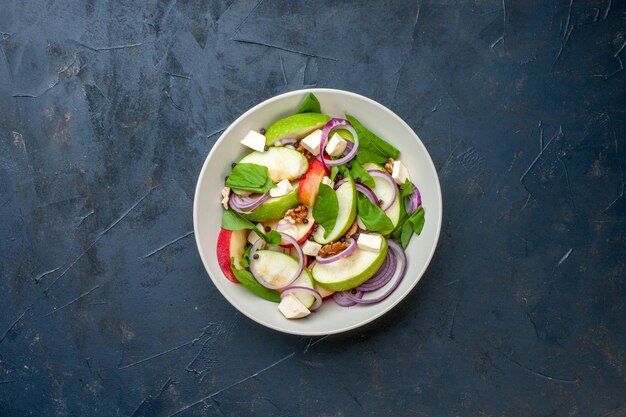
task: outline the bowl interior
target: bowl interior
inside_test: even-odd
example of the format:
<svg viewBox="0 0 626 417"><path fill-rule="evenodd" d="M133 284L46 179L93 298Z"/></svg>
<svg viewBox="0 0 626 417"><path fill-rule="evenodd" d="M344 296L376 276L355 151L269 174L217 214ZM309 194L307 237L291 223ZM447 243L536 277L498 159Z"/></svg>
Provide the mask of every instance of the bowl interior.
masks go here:
<svg viewBox="0 0 626 417"><path fill-rule="evenodd" d="M234 307L253 320L267 327L287 333L303 335L322 335L336 333L352 329L376 319L401 301L417 283L425 271L432 257L438 241L442 219L442 207L441 192L435 167L426 149L418 137L407 124L387 108L365 97L345 91L328 89L308 89L287 93L270 99L254 107L237 119L220 137L210 152L202 168L196 188L193 213L195 237L202 261L215 286ZM398 288L391 296L381 303L343 308L330 301L325 302L319 310L305 319L288 321L278 310L276 304L257 297L241 286L230 282L223 276L216 259L216 246L223 208L220 203L224 177L230 172L232 162L237 162L247 151L239 142L249 130L266 127L274 121L292 114L308 92L314 93L320 101L323 113L342 118L346 112L354 116L368 128L401 150L400 160L409 168L412 181L417 185L421 193L426 214L426 223L421 235L413 237L407 250L408 266L406 275Z"/></svg>

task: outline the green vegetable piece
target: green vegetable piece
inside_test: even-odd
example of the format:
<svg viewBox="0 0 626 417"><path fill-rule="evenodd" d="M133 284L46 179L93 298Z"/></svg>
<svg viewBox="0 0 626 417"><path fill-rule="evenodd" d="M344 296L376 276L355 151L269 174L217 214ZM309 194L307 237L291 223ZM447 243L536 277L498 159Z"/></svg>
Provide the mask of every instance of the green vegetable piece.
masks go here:
<svg viewBox="0 0 626 417"><path fill-rule="evenodd" d="M249 191L262 194L267 192L272 188L277 186L269 179L267 167L251 163L237 163L226 180L226 186L232 188Z"/></svg>
<svg viewBox="0 0 626 417"><path fill-rule="evenodd" d="M311 93L309 93L299 107L296 112L296 114L303 113L321 113L321 107L319 102L315 95Z"/></svg>
<svg viewBox="0 0 626 417"><path fill-rule="evenodd" d="M393 237L399 240L404 250L407 247L413 234L420 235L423 229L425 222L425 211L422 205L416 211L409 216L406 216L406 212L403 210L402 219L392 234Z"/></svg>
<svg viewBox="0 0 626 417"><path fill-rule="evenodd" d="M359 138L360 146L357 156L357 160L361 163L372 162L380 164L385 163L389 157L397 159L400 154L400 151L388 142L382 139L362 125L357 119L350 115L346 114L346 117L357 133Z"/></svg>
<svg viewBox="0 0 626 417"><path fill-rule="evenodd" d="M277 291L266 288L259 284L252 274L246 269L238 270L234 265L234 258L231 258L231 270L238 281L245 287L253 293L260 297L272 302L281 303L280 295Z"/></svg>
<svg viewBox="0 0 626 417"><path fill-rule="evenodd" d="M393 229L393 223L381 208L374 204L366 197L361 193L357 193L357 209L358 215L365 226L371 231L388 231Z"/></svg>
<svg viewBox="0 0 626 417"><path fill-rule="evenodd" d="M339 206L337 197L335 191L328 185L320 183L318 191L318 195L313 210L313 216L316 221L324 227L324 239L333 230L337 219Z"/></svg>
<svg viewBox="0 0 626 417"><path fill-rule="evenodd" d="M402 198L407 197L413 194L414 190L414 188L411 182L407 179L406 180L403 186L401 196Z"/></svg>
<svg viewBox="0 0 626 417"><path fill-rule="evenodd" d="M331 174L330 179L334 181L339 172L339 168L337 166L333 166L332 168L331 166Z"/></svg>
<svg viewBox="0 0 626 417"><path fill-rule="evenodd" d="M352 177L359 180L363 184L371 188L375 188L375 182L371 175L367 172L357 160L352 160L350 163L351 166L350 173Z"/></svg>
<svg viewBox="0 0 626 417"><path fill-rule="evenodd" d="M223 215L221 225L222 228L233 231L246 229L255 231L269 246L275 246L279 245L281 241L281 237L279 233L273 230L267 235L259 230L253 223L246 219L236 212L232 210L226 210Z"/></svg>

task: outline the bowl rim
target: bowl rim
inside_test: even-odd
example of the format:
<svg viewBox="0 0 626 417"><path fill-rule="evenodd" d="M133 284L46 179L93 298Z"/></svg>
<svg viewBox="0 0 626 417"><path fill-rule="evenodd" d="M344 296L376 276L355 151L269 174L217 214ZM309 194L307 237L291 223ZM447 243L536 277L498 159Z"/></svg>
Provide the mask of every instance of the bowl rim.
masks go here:
<svg viewBox="0 0 626 417"><path fill-rule="evenodd" d="M203 254L202 245L199 238L198 223L198 197L205 173L214 154L220 143L224 141L232 129L242 120L260 108L287 97L319 92L345 95L368 102L387 112L409 131L414 134L427 157L430 167L435 174L435 183L439 205L438 222L436 229L435 239L426 260L413 283L394 301L381 311L360 322L329 331L306 331L292 330L279 327L267 322L260 321L257 317L239 308L236 301L229 295L223 292L213 283L224 298L238 311L256 323L278 332L302 336L321 336L342 333L361 327L378 319L399 304L414 289L425 273L431 262L439 242L443 220L443 204L442 193L438 173L431 156L426 147L415 131L399 116L386 106L374 100L360 94L345 90L329 88L306 88L291 91L274 96L257 104L236 118L222 133L211 148L203 164L197 179L194 195L193 208L193 216L194 236L197 248L205 270L210 280L215 281L209 271L209 263Z"/></svg>

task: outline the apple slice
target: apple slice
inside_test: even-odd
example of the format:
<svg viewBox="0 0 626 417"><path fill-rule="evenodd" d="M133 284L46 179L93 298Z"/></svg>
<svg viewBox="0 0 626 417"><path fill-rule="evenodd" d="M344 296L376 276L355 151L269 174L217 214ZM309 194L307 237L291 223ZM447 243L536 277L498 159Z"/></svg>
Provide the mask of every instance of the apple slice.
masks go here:
<svg viewBox="0 0 626 417"><path fill-rule="evenodd" d="M255 272L260 278L273 285L284 285L296 272L298 268L298 261L286 254L279 252L267 250L258 250L254 255L259 255L256 259L250 257L250 270ZM309 288L313 288L314 284L310 271L305 268L300 275L292 284L292 286L303 286ZM313 305L315 299L312 295L299 292L294 293L307 308Z"/></svg>
<svg viewBox="0 0 626 417"><path fill-rule="evenodd" d="M218 236L216 253L219 266L226 278L235 283L239 283L231 269L231 258L234 258L234 267L240 270L244 269L240 264L244 251L247 240L247 230L230 231L222 228Z"/></svg>
<svg viewBox="0 0 626 417"><path fill-rule="evenodd" d="M334 227L327 237L324 237L324 227L319 224L317 230L313 232L314 239L317 243L324 244L337 240L346 233L355 220L356 214L356 191L355 184L351 177L346 180L336 191L338 202L338 216Z"/></svg>
<svg viewBox="0 0 626 417"><path fill-rule="evenodd" d="M335 293L335 291L329 290L321 286L314 280L314 290L316 290L320 295L323 299L327 298ZM312 260L309 264L308 267L311 271L317 262L316 260Z"/></svg>
<svg viewBox="0 0 626 417"><path fill-rule="evenodd" d="M387 254L388 247L386 239L383 238L383 243L379 252L373 252L367 251L357 248L354 253L336 261L331 263L325 264L316 263L311 269L314 280L320 286L328 290L337 291L345 291L357 287L370 278L377 272L383 263Z"/></svg>
<svg viewBox="0 0 626 417"><path fill-rule="evenodd" d="M378 199L386 203L389 202L393 195L395 184L393 185L381 177L373 177L375 184L375 188L372 189ZM392 232L398 224L400 218L401 208L400 193L398 190L396 199L390 208L385 211L385 212L390 219L393 225L392 230L383 231L380 233L386 235ZM378 165L373 163L365 163L362 167L366 170L377 170L387 172L385 169Z"/></svg>
<svg viewBox="0 0 626 417"><path fill-rule="evenodd" d="M295 150L283 147L270 147L266 152L253 152L241 159L240 163L252 163L263 166L268 167L268 176L273 182L277 183L285 179L290 180L299 179L308 170L308 161L303 154Z"/></svg>
<svg viewBox="0 0 626 417"><path fill-rule="evenodd" d="M315 222L312 213L312 209L308 209L307 218L307 223L293 224L289 222L286 219L279 221L273 229L279 232L285 233L289 235L295 239L300 244L304 243L308 236L312 233ZM285 244L281 243L281 247L292 247L292 244Z"/></svg>
<svg viewBox="0 0 626 417"><path fill-rule="evenodd" d="M270 145L276 141L283 138L290 137L300 139L317 129L321 129L330 119L329 116L319 113L300 113L281 119L277 121L267 128L265 135L266 139L266 144Z"/></svg>
<svg viewBox="0 0 626 417"><path fill-rule="evenodd" d="M299 204L298 193L298 187L293 182L294 185L294 189L286 195L279 197L271 197L253 211L249 213L241 213L244 217L253 222L268 222L281 219L289 209Z"/></svg>
<svg viewBox="0 0 626 417"><path fill-rule="evenodd" d="M304 178L300 179L298 189L299 198L301 202L309 207L314 207L315 202L318 193L319 185L326 174L323 164L318 159L314 159L309 163L309 167Z"/></svg>

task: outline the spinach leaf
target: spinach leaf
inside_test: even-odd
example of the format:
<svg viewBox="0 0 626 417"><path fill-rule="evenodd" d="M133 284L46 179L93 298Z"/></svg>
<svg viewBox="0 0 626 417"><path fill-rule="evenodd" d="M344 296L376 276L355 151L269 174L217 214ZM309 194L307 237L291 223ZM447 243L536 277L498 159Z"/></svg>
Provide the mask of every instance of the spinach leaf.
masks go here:
<svg viewBox="0 0 626 417"><path fill-rule="evenodd" d="M351 175L354 179L371 188L375 188L375 182L371 175L367 172L357 160L352 160L350 163L351 167L350 172Z"/></svg>
<svg viewBox="0 0 626 417"><path fill-rule="evenodd" d="M321 113L321 107L319 102L315 95L311 93L309 93L301 104L295 114L304 113Z"/></svg>
<svg viewBox="0 0 626 417"><path fill-rule="evenodd" d="M268 176L268 171L267 167L251 163L237 163L226 180L226 185L227 187L264 194L276 186Z"/></svg>
<svg viewBox="0 0 626 417"><path fill-rule="evenodd" d="M222 228L233 231L246 229L255 231L269 246L276 246L280 244L281 238L280 234L274 230L267 234L267 235L262 232L251 222L233 210L226 210L223 215L221 225Z"/></svg>
<svg viewBox="0 0 626 417"><path fill-rule="evenodd" d="M330 179L334 181L339 172L339 168L337 166L333 166L332 168L331 166L331 174Z"/></svg>
<svg viewBox="0 0 626 417"><path fill-rule="evenodd" d="M407 197L413 194L414 190L414 188L411 182L407 179L406 178L405 184L404 184L402 189L401 198Z"/></svg>
<svg viewBox="0 0 626 417"><path fill-rule="evenodd" d="M313 216L316 221L324 227L324 237L326 238L330 232L334 229L338 214L338 200L335 191L328 185L320 183L318 191L318 195L313 210Z"/></svg>
<svg viewBox="0 0 626 417"><path fill-rule="evenodd" d="M238 281L245 287L253 293L260 297L273 302L280 303L280 295L277 291L266 288L259 284L254 277L247 269L239 270L234 266L234 258L231 258L231 270Z"/></svg>
<svg viewBox="0 0 626 417"><path fill-rule="evenodd" d="M346 117L358 134L360 145L359 154L357 158L360 163L370 162L381 163L386 162L389 157L397 159L400 154L400 151L386 141L382 139L362 125L357 119L350 115L346 114Z"/></svg>
<svg viewBox="0 0 626 417"><path fill-rule="evenodd" d="M405 214L397 228L394 231L392 235L397 239L399 234L399 239L402 246L405 250L408 245L413 234L420 235L423 229L425 222L425 211L422 205L416 211L409 216Z"/></svg>
<svg viewBox="0 0 626 417"><path fill-rule="evenodd" d="M368 230L383 232L387 232L393 228L393 224L389 218L381 208L374 204L366 197L361 193L357 191L357 207L358 215Z"/></svg>
<svg viewBox="0 0 626 417"><path fill-rule="evenodd" d="M252 247L251 243L247 243L245 247L243 252L242 257L239 263L242 267L247 268L248 268L250 264L249 261L249 254Z"/></svg>

